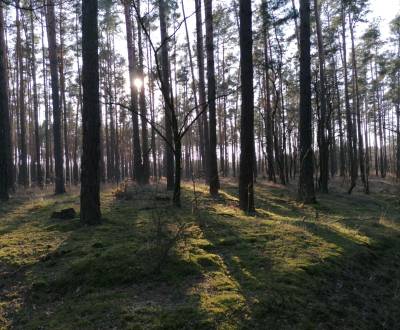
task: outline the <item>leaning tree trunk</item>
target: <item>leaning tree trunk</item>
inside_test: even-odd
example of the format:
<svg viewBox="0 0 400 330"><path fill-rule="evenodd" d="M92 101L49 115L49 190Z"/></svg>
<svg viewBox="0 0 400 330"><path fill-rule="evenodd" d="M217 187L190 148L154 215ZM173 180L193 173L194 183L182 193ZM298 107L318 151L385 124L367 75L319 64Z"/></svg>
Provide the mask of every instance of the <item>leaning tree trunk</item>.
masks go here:
<svg viewBox="0 0 400 330"><path fill-rule="evenodd" d="M100 159L101 155L100 146L100 128L101 122L99 96L99 68L98 45L98 30L97 23L98 7L97 0L83 0L82 5L82 79L83 95L82 118L82 153L81 176L81 207L80 218L83 223L91 225L100 223L101 219L100 202Z"/></svg>
<svg viewBox="0 0 400 330"><path fill-rule="evenodd" d="M56 40L56 27L54 5L53 0L47 0L47 13L46 17L47 21L47 32L49 51L51 82L52 95L53 117L53 130L54 148L55 170L55 194L61 194L65 192L63 169L63 163L61 129L61 114L60 107L59 88L58 65L57 53L58 51Z"/></svg>
<svg viewBox="0 0 400 330"><path fill-rule="evenodd" d="M313 177L313 161L312 138L312 119L311 96L311 68L310 45L310 0L301 0L300 3L300 99L299 122L300 161L300 171L298 197L299 200L305 203L315 203L315 195Z"/></svg>
<svg viewBox="0 0 400 330"><path fill-rule="evenodd" d="M241 145L240 162L239 191L239 198L240 208L247 212L254 212L254 191L253 187L254 161L254 97L253 82L252 35L252 21L251 2L247 0L240 0L239 7L240 27L239 31L240 43L240 59L241 81L242 102L241 111L241 128L240 141Z"/></svg>

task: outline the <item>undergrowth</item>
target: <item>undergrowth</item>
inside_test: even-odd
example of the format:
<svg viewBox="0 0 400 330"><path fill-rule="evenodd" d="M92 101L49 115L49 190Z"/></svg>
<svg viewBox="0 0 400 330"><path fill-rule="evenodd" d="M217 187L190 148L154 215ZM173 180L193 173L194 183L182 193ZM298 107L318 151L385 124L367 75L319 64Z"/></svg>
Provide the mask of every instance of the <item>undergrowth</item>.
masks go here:
<svg viewBox="0 0 400 330"><path fill-rule="evenodd" d="M70 207L79 212L78 195L16 197L9 203L0 205L0 328L31 329L307 329L315 328L328 329L393 329L400 324L400 231L398 192L394 185L384 181L368 196L356 191L352 196L345 195L337 184L328 195L318 195L319 204L305 207L295 201L295 186L284 187L261 182L256 185L256 214L248 217L238 209L236 182L225 180L218 199L209 198L206 186L197 182L194 195L192 182L183 184L183 208L174 209L163 187L154 185L149 187L125 186L119 189L105 188L102 194L103 224L95 227L81 226L78 216L71 220L50 219L51 212Z"/></svg>

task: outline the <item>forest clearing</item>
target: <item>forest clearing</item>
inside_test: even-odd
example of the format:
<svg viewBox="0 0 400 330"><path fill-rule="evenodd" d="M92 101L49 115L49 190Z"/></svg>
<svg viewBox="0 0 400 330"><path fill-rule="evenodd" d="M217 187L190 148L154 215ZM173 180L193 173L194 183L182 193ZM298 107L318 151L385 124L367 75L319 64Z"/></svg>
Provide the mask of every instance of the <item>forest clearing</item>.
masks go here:
<svg viewBox="0 0 400 330"><path fill-rule="evenodd" d="M400 329L400 0L0 0L0 330L128 329L213 330Z"/></svg>
<svg viewBox="0 0 400 330"><path fill-rule="evenodd" d="M77 192L55 197L45 192L40 196L27 194L2 207L0 213L0 243L1 279L0 328L34 329L255 329L309 328L336 329L395 329L400 323L400 207L398 197L398 185L388 180L372 180L376 189L368 196L357 190L349 197L344 193L341 182L335 182L331 194L318 196L319 203L309 206L296 202L294 185L284 186L263 181L256 184L256 215L248 216L238 208L237 188L232 180L222 180L221 196L215 200L209 198L205 184L197 184L194 196L192 182L183 183L183 207L177 211L165 198L164 187L141 188L132 185L126 192L110 187L104 188L101 197L104 220L101 226L89 227L81 225L78 214L74 219L63 220L50 218L53 211L68 207L78 208L79 200ZM185 226L179 238L175 239L181 224ZM164 232L157 237L157 230Z"/></svg>

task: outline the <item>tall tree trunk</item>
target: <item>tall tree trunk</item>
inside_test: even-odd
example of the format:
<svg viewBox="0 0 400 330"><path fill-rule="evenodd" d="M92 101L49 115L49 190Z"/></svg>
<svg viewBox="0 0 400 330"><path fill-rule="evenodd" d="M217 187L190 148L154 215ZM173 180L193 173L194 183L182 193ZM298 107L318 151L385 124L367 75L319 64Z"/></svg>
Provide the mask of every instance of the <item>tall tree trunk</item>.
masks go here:
<svg viewBox="0 0 400 330"><path fill-rule="evenodd" d="M347 57L346 40L346 20L344 4L342 2L341 7L342 33L343 62L344 78L345 109L346 111L347 135L347 148L349 159L349 167L351 183L347 193L351 194L352 191L356 184L357 168L358 167L355 160L354 149L354 145L353 132L354 134L353 125L353 121L351 111L349 98L348 83Z"/></svg>
<svg viewBox="0 0 400 330"><path fill-rule="evenodd" d="M199 99L200 111L202 112L202 116L204 144L204 152L203 169L205 176L207 183L209 179L209 155L210 153L208 121L206 107L207 107L206 102L205 79L204 66L204 49L203 38L202 21L201 4L201 0L195 0L196 16L196 45L198 68L199 81L198 85L199 91Z"/></svg>
<svg viewBox="0 0 400 330"><path fill-rule="evenodd" d="M254 98L253 81L252 34L252 21L251 2L247 0L240 0L239 4L240 30L239 28L240 48L241 88L242 94L241 119L241 128L240 141L241 145L240 162L239 191L239 198L240 208L247 212L254 212L254 191L253 187L254 161Z"/></svg>
<svg viewBox="0 0 400 330"><path fill-rule="evenodd" d="M98 29L97 25L98 5L97 0L83 0L82 5L82 58L83 62L82 73L83 99L82 116L82 153L81 176L81 207L80 218L83 223L91 225L100 223L101 219L100 202L100 159L101 155L100 146L100 126L101 124L99 96L99 68L98 45Z"/></svg>
<svg viewBox="0 0 400 330"><path fill-rule="evenodd" d="M45 129L45 182L48 183L51 181L51 168L50 164L51 152L50 143L49 120L49 109L47 88L48 84L47 77L47 69L45 52L44 41L44 26L43 17L44 13L41 10L41 36L42 58L42 65L43 73L42 71L43 81L43 93L45 112L44 131Z"/></svg>
<svg viewBox="0 0 400 330"><path fill-rule="evenodd" d="M364 186L364 190L368 195L369 190L366 177L365 168L364 148L363 143L361 120L361 116L360 101L358 79L358 71L356 57L356 53L354 37L354 28L350 13L349 14L349 23L351 39L352 51L352 63L354 78L353 76L354 83L355 103L357 124L358 140L358 158L361 177L361 180Z"/></svg>
<svg viewBox="0 0 400 330"><path fill-rule="evenodd" d="M182 12L184 17L185 25L185 30L187 43L187 47L189 58L190 67L192 80L192 87L196 111L196 115L198 115L200 110L198 102L197 89L196 78L194 72L194 66L192 56L192 52L190 44L189 32L188 30L187 19L185 11L184 2L185 1L181 0ZM205 161L204 135L203 132L203 127L202 116L198 120L198 133L199 139L200 161L203 165ZM204 78L204 72L203 74L203 80ZM204 170L204 165L203 168Z"/></svg>
<svg viewBox="0 0 400 330"><path fill-rule="evenodd" d="M396 164L396 178L400 180L400 69L397 73L396 83L397 87L397 93L396 112ZM400 57L400 40L398 40L398 48L397 55L399 59Z"/></svg>
<svg viewBox="0 0 400 330"><path fill-rule="evenodd" d="M65 164L65 179L68 185L70 182L70 165L69 144L68 137L69 133L68 128L68 117L69 107L67 107L65 88L64 63L64 38L62 8L62 4L60 1L60 9L59 16L60 14L59 27L60 38L59 55L59 61L60 83L60 92L62 109L63 125L64 148Z"/></svg>
<svg viewBox="0 0 400 330"><path fill-rule="evenodd" d="M298 197L299 200L305 203L315 203L315 195L313 177L313 161L312 136L312 119L311 96L311 73L310 40L310 0L300 0L300 100L299 123L300 160L300 171Z"/></svg>
<svg viewBox="0 0 400 330"><path fill-rule="evenodd" d="M12 146L10 126L10 120L8 88L7 49L5 39L5 26L3 14L3 5L0 5L0 141L2 141L2 146L0 149L0 200L8 200L11 187L9 178L12 174Z"/></svg>
<svg viewBox="0 0 400 330"><path fill-rule="evenodd" d="M267 174L268 180L276 182L274 166L273 143L272 117L271 114L271 103L270 80L270 63L268 51L269 43L269 29L268 8L268 4L267 0L263 0L262 5L263 31L264 52L265 70L265 97L266 99L264 103L265 107L265 113L264 118L265 124L266 145L267 163Z"/></svg>
<svg viewBox="0 0 400 330"><path fill-rule="evenodd" d="M336 95L338 114L337 112L337 117L339 129L339 160L340 166L339 173L340 177L344 177L346 168L345 163L345 154L343 134L343 128L341 100L340 96L338 80L337 76L336 61L334 56L333 58L334 82L335 93Z"/></svg>
<svg viewBox="0 0 400 330"><path fill-rule="evenodd" d="M43 178L41 165L40 142L39 128L38 101L36 73L35 39L33 17L33 12L30 13L31 35L31 70L33 87L33 99L34 121L35 148L35 155L36 175L37 183L41 188L43 184Z"/></svg>
<svg viewBox="0 0 400 330"><path fill-rule="evenodd" d="M165 159L167 183L167 189L170 190L174 189L174 154L171 145L173 144L172 131L173 120L174 114L172 93L170 86L170 79L168 51L168 46L167 23L166 17L167 9L165 0L159 0L160 31L161 41L162 45L161 50L161 72L162 76L160 78L162 82L162 92L164 100L165 112L165 122L166 138L167 140L165 146Z"/></svg>
<svg viewBox="0 0 400 330"><path fill-rule="evenodd" d="M325 54L322 36L322 32L320 16L319 9L319 4L318 0L314 0L314 9L316 22L317 38L319 61L320 87L320 119L318 127L318 134L320 166L320 176L319 180L320 188L321 192L328 193L329 160L329 149L328 140L326 135L326 131L327 121L326 123L327 113L326 88L325 83Z"/></svg>
<svg viewBox="0 0 400 330"><path fill-rule="evenodd" d="M143 53L142 34L142 30L141 25L142 24L138 23L138 49L139 61L138 72L139 78L142 81L139 92L139 102L141 118L142 138L142 157L143 161L142 168L142 174L143 178L142 183L147 185L149 182L150 173L149 152L148 142L147 117L147 108L145 94L144 71L144 65L143 63L144 59ZM138 1L138 10L140 16L140 1Z"/></svg>
<svg viewBox="0 0 400 330"><path fill-rule="evenodd" d="M214 56L213 24L212 4L212 0L204 0L205 8L206 36L207 67L207 73L208 89L207 87L208 97L209 123L209 176L210 194L217 197L220 186L219 183L216 147L217 142L216 133L216 86L215 79Z"/></svg>
<svg viewBox="0 0 400 330"><path fill-rule="evenodd" d="M130 2L125 0L124 5L124 9L126 28L127 37L128 59L129 71L131 104L133 131L133 140L134 172L134 176L136 180L140 183L142 183L142 157L140 141L139 128L139 124L138 115L139 111L137 95L137 91L135 91L135 87L134 82L136 71L136 61L132 20Z"/></svg>
<svg viewBox="0 0 400 330"><path fill-rule="evenodd" d="M76 59L78 79L78 94L76 114L75 121L75 133L74 142L73 165L73 182L76 186L79 182L79 178L78 157L78 124L79 112L82 111L82 94L81 75L81 71L79 57L79 46L77 42L76 47ZM79 40L78 35L78 26L79 14L77 9L75 21L75 32L76 40Z"/></svg>
<svg viewBox="0 0 400 330"><path fill-rule="evenodd" d="M47 34L49 50L50 69L51 77L52 96L53 116L53 130L54 148L55 170L55 194L61 194L65 192L63 169L63 163L61 129L61 115L59 94L58 67L57 53L58 49L56 39L56 25L54 5L53 0L47 0L47 13L46 17L47 21Z"/></svg>
<svg viewBox="0 0 400 330"><path fill-rule="evenodd" d="M17 8L16 10L17 39L16 43L18 64L19 76L19 118L20 128L19 143L20 147L19 162L19 171L18 182L22 185L26 187L29 185L29 179L27 159L27 141L26 126L26 122L25 93L24 69L23 60L22 48L21 33L21 23L19 14L19 9ZM17 1L17 6L19 6L19 1Z"/></svg>

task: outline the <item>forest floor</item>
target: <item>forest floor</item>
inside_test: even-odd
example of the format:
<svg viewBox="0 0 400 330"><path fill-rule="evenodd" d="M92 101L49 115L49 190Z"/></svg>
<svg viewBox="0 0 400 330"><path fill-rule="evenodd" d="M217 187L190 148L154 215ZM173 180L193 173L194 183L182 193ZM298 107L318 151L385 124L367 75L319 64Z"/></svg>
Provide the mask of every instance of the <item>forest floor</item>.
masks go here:
<svg viewBox="0 0 400 330"><path fill-rule="evenodd" d="M233 180L223 180L220 199L209 199L205 185L197 184L194 195L192 182L183 183L183 207L179 210L171 206L162 184L142 188L131 186L125 191L106 186L102 193L103 224L93 227L82 226L77 218L70 220L49 219L53 211L69 207L79 210L78 191L73 189L65 196L53 196L49 190L41 193L27 191L0 205L0 329L301 329L395 329L400 327L400 198L398 184L387 180L371 179L371 195L364 195L359 186L350 197L345 192L345 184L337 179L328 195L318 195L318 205L304 206L295 201L295 184L284 187L262 181L256 184L256 216L247 216L238 209L237 186Z"/></svg>

